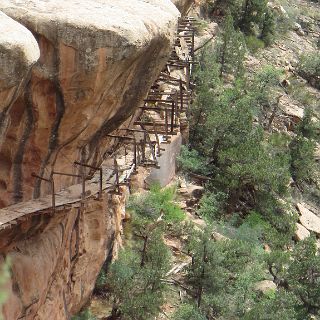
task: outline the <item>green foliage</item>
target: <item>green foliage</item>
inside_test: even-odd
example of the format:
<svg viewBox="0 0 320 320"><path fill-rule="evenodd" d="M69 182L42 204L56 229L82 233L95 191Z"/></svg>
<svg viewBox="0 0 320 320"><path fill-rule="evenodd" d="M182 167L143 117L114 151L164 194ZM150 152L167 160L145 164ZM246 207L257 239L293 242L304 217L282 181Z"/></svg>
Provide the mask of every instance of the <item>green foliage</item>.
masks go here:
<svg viewBox="0 0 320 320"><path fill-rule="evenodd" d="M187 146L183 145L181 148L181 150L180 154L177 158L177 162L180 169L187 173L190 172L201 174L206 174L207 172L206 171L205 158L201 157L197 151L197 150L193 149L189 150Z"/></svg>
<svg viewBox="0 0 320 320"><path fill-rule="evenodd" d="M299 183L306 181L310 181L313 176L315 172L315 163L314 158L315 146L315 142L304 137L299 135L293 139L290 146L291 152L291 173L294 180Z"/></svg>
<svg viewBox="0 0 320 320"><path fill-rule="evenodd" d="M274 88L278 83L280 72L269 65L259 72L251 82L244 80L236 80L233 86L223 87L219 82L212 84L206 80L211 74L217 79L217 67L208 57L211 53L206 53L202 68L208 71L197 73L196 78L200 85L199 99L196 100L195 109L191 110L192 133L190 137L190 148L188 153L184 152L184 163L191 163L187 170L198 169L202 166L206 169L204 173L212 178L212 187L228 195L226 210L231 213L236 209L239 198L250 193L253 198L252 204L254 207L256 194L260 192L272 192L284 193L290 177L288 149L273 146L264 133L262 127L254 123L254 117L269 105Z"/></svg>
<svg viewBox="0 0 320 320"><path fill-rule="evenodd" d="M227 13L228 9L233 19L235 28L239 28L244 34L249 35L255 35L257 30L263 30L263 26L265 23L265 33L273 31L271 24L270 18L266 19L266 15L268 14L267 1L265 0L230 0L224 1L220 0L215 2L215 7L223 10Z"/></svg>
<svg viewBox="0 0 320 320"><path fill-rule="evenodd" d="M254 302L255 293L253 289L256 282L262 279L264 272L262 257L262 249L247 242L237 239L232 239L224 241L216 242L210 238L208 233L196 234L190 245L190 251L193 255L193 262L189 270L188 275L189 283L193 288L198 306L204 315L210 318L214 315L226 319L238 318L244 315Z"/></svg>
<svg viewBox="0 0 320 320"><path fill-rule="evenodd" d="M297 183L306 182L310 182L316 173L316 164L314 158L314 154L316 145L315 140L318 136L318 125L312 121L313 113L310 108L306 108L304 116L301 122L297 125L296 130L297 135L292 141L290 145L291 159L291 173L293 178Z"/></svg>
<svg viewBox="0 0 320 320"><path fill-rule="evenodd" d="M259 49L263 49L265 47L265 43L261 40L259 39L255 36L250 35L245 38L246 45L250 52L252 53L256 53Z"/></svg>
<svg viewBox="0 0 320 320"><path fill-rule="evenodd" d="M261 32L261 39L265 44L267 46L271 45L274 39L275 32L276 28L276 24L275 17L272 11L268 8L265 12Z"/></svg>
<svg viewBox="0 0 320 320"><path fill-rule="evenodd" d="M153 319L157 315L164 300L164 296L166 289L163 280L170 268L171 260L170 251L163 241L164 224L162 218L166 221L178 222L184 218L183 212L175 205L173 201L175 197L175 187L161 189L159 185L153 185L149 192L131 198L129 202L129 207L134 213L132 222L134 239L131 246L120 252L119 257L111 266L108 275L108 281L114 301L112 315L121 319L142 320Z"/></svg>
<svg viewBox="0 0 320 320"><path fill-rule="evenodd" d="M292 238L294 234L295 228L295 222L298 218L295 210L291 208L287 202L280 201L271 194L265 192L258 195L257 200L257 204L256 209L261 215L263 220L267 222L269 226L264 234L265 236L264 240L274 249L282 249L292 243Z"/></svg>
<svg viewBox="0 0 320 320"><path fill-rule="evenodd" d="M212 227L219 230L228 239L215 241L218 237L211 235L212 230L195 231L187 237L187 251L193 258L187 273L187 282L190 301L175 313L173 319L227 319L264 320L276 318L286 320L307 320L312 315L319 315L320 302L319 277L319 259L312 238L294 248L293 237L298 219L296 211L287 198L287 187L291 176L298 182L310 182L311 175L315 174L313 152L319 129L312 120L313 114L308 108L301 122L296 126L294 139L287 134L266 132L266 121L272 107L278 106L280 71L269 65L246 79L243 70L243 62L246 46L253 52L265 44L271 45L275 31L275 18L266 5L266 1L250 0L217 0L215 5L224 8L226 15L222 32L214 50L207 49L200 57L200 65L194 77L198 85L196 101L190 113L191 132L189 149L184 149L179 160L182 170L205 175L210 178L205 195L201 201L198 213ZM277 287L265 293L255 290L258 281L272 278ZM310 64L302 59L300 70L308 70ZM243 36L237 27L246 35L246 45L243 44ZM317 72L314 65L309 71ZM264 252L263 247L271 249Z"/></svg>
<svg viewBox="0 0 320 320"><path fill-rule="evenodd" d="M141 264L141 254L138 249L134 250L127 249L120 252L119 257L110 267L109 279L109 283L114 299L114 312L120 312L122 319L143 320L152 319L159 311L160 307L164 301L164 295L166 288L162 281L169 270L170 266L170 253L163 241L159 232L148 241L143 266Z"/></svg>
<svg viewBox="0 0 320 320"><path fill-rule="evenodd" d="M255 78L254 79L254 86L256 91L267 91L269 94L271 90L279 84L280 74L281 76L281 70L277 69L270 65L266 65L261 69L259 70Z"/></svg>
<svg viewBox="0 0 320 320"><path fill-rule="evenodd" d="M204 219L209 222L216 221L220 219L222 217L224 208L223 208L226 198L227 200L227 195L221 192L216 192L218 193L211 192L213 193L206 193L202 198L200 201L200 209L198 210L198 214Z"/></svg>
<svg viewBox="0 0 320 320"><path fill-rule="evenodd" d="M138 215L140 219L153 220L157 219L161 217L166 221L178 222L183 220L185 216L183 212L174 202L176 190L175 186L169 187L163 189L158 185L156 184L151 186L150 191L146 193L141 195L133 196L130 200L128 205L128 209L132 210Z"/></svg>
<svg viewBox="0 0 320 320"><path fill-rule="evenodd" d="M244 56L246 52L246 49L244 37L242 33L235 30L234 26L234 22L230 12L228 12L223 26L223 30L217 40L216 51L216 60L220 65L220 78L224 74L231 74L237 77L243 74L243 66Z"/></svg>
<svg viewBox="0 0 320 320"><path fill-rule="evenodd" d="M313 111L309 108L304 109L304 116L302 120L298 125L295 130L298 135L302 135L304 137L308 139L316 139L318 135L318 133L319 125L312 120L314 119L312 119L314 115Z"/></svg>
<svg viewBox="0 0 320 320"><path fill-rule="evenodd" d="M298 302L294 294L291 293L284 290L280 290L272 296L268 296L264 298L254 305L252 309L242 318L245 320L271 320L275 319L288 320L292 320L297 319L297 314L295 308Z"/></svg>
<svg viewBox="0 0 320 320"><path fill-rule="evenodd" d="M102 288L106 285L107 279L107 275L105 270L103 269L101 269L101 270L96 281L96 282L95 286L98 290Z"/></svg>
<svg viewBox="0 0 320 320"><path fill-rule="evenodd" d="M241 19L239 22L239 26L242 31L247 35L255 33L254 32L254 25L260 25L264 18L265 13L267 12L267 1L265 0L244 0L243 10Z"/></svg>
<svg viewBox="0 0 320 320"><path fill-rule="evenodd" d="M171 318L173 320L206 320L207 318L203 315L201 313L197 308L192 305L188 304L182 304L178 309L173 315Z"/></svg>
<svg viewBox="0 0 320 320"><path fill-rule="evenodd" d="M298 71L300 75L310 82L310 84L317 88L320 88L320 55L319 51L315 51L301 56L298 68Z"/></svg>
<svg viewBox="0 0 320 320"><path fill-rule="evenodd" d="M289 286L292 291L301 301L304 307L306 313L305 316L309 313L317 314L320 310L320 257L316 247L315 238L310 237L297 244L294 250L292 257L293 259L290 264L287 277Z"/></svg>
<svg viewBox="0 0 320 320"><path fill-rule="evenodd" d="M2 263L0 270L0 307L5 303L8 297L7 290L5 287L10 277L10 269L11 263L9 259L6 259L5 262ZM0 319L3 319L1 308L0 310Z"/></svg>
<svg viewBox="0 0 320 320"><path fill-rule="evenodd" d="M94 316L92 314L89 309L87 309L81 312L77 315L73 317L72 316L72 320L96 320L98 319Z"/></svg>
<svg viewBox="0 0 320 320"><path fill-rule="evenodd" d="M320 108L320 103L313 92L311 92L299 78L295 77L294 77L290 79L290 85L287 89L290 95L296 100L303 104L306 109L310 108L315 109Z"/></svg>

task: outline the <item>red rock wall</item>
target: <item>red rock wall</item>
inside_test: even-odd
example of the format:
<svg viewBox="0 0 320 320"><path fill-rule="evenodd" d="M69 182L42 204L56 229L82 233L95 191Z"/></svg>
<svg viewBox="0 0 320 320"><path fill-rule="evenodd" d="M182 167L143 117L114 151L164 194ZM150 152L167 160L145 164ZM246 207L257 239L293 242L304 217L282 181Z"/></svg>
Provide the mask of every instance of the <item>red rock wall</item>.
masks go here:
<svg viewBox="0 0 320 320"><path fill-rule="evenodd" d="M119 241L125 196L108 196L100 200L89 199L83 209L75 206L63 209L54 215L46 214L32 216L23 223L10 230L0 234L1 241L0 246L1 260L8 257L12 266L12 276L7 286L10 295L3 308L4 319L8 320L23 319L69 319L70 315L77 313L87 301L94 287L96 278L106 258L110 258L116 253Z"/></svg>
<svg viewBox="0 0 320 320"><path fill-rule="evenodd" d="M80 169L73 166L73 161L82 161L92 165L99 165L107 145L106 134L117 128L124 121L130 117L146 96L151 85L163 67L170 53L175 36L178 12L169 0L163 0L149 3L139 0L133 0L130 7L124 0L107 3L92 0L88 1L44 1L28 2L0 0L0 9L24 25L33 32L40 49L40 59L31 71L31 78L7 111L4 121L7 125L0 128L0 166L2 170L0 177L0 207L42 196L49 192L49 186L40 179L32 177L31 172L47 179L53 171L76 173ZM74 177L56 176L57 190L75 183ZM45 7L46 15L39 14Z"/></svg>

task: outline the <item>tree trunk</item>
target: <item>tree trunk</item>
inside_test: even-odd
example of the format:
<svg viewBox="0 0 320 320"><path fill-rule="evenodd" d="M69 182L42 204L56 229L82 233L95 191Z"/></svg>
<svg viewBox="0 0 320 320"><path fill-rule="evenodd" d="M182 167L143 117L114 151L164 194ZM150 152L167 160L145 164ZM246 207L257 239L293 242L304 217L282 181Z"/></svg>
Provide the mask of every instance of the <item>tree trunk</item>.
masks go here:
<svg viewBox="0 0 320 320"><path fill-rule="evenodd" d="M200 308L202 299L203 291L203 283L205 275L205 264L207 260L206 258L207 256L206 250L206 246L205 244L203 250L202 265L202 269L200 279L200 284L198 289L198 293L197 304L198 308Z"/></svg>
<svg viewBox="0 0 320 320"><path fill-rule="evenodd" d="M144 237L143 238L144 242L143 244L143 248L141 254L141 261L140 266L143 267L144 267L145 263L146 255L147 247L148 237L146 236Z"/></svg>

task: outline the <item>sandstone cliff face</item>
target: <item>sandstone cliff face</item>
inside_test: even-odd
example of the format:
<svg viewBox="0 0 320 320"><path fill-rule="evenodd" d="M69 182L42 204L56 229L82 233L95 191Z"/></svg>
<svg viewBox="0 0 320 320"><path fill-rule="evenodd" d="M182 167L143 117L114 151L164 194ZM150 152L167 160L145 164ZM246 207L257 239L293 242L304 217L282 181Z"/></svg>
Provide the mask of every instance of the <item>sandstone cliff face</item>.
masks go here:
<svg viewBox="0 0 320 320"><path fill-rule="evenodd" d="M1 12L0 13L0 24L1 28L0 39L0 148L9 149L6 145L10 140L3 138L10 126L14 125L14 119L10 119L9 114L18 96L24 94L23 89L28 80L31 68L39 57L39 49L36 41L30 31ZM5 192L7 185L6 177L8 173L9 168L12 164L9 159L0 154L0 194ZM0 207L3 205L0 196Z"/></svg>
<svg viewBox="0 0 320 320"><path fill-rule="evenodd" d="M173 42L179 13L170 0L129 0L106 1L98 0L67 1L57 0L20 1L16 0L0 0L0 10L19 22L31 31L37 40L41 55L37 64L32 68L30 79L25 88L7 108L0 126L0 166L2 170L0 178L0 207L48 194L49 187L39 179L31 176L32 171L41 177L48 178L53 170L74 173L78 170L72 164L76 160L96 165L100 163L106 134L118 127L123 121L129 117L145 97L149 88L166 61ZM56 176L57 189L75 183L74 178Z"/></svg>
<svg viewBox="0 0 320 320"><path fill-rule="evenodd" d="M118 243L114 240L119 236L122 216L123 196L111 195L100 200L90 199L82 208L78 205L62 208L53 217L48 214L37 215L8 231L0 233L0 248L2 255L10 258L12 269L12 276L7 286L10 295L3 308L4 319L12 320L17 319L69 319L71 315L79 311L82 306L88 299L93 289L97 275L108 254L111 257Z"/></svg>

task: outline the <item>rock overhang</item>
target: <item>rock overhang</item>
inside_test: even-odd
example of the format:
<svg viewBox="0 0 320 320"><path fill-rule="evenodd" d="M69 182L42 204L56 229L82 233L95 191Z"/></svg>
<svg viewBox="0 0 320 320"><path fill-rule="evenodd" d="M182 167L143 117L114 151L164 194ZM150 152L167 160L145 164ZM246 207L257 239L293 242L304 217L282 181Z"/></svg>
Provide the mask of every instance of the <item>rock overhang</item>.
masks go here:
<svg viewBox="0 0 320 320"><path fill-rule="evenodd" d="M37 197L48 192L49 187L39 179L30 176L31 172L41 177L47 177L51 170L77 172L71 165L76 159L97 165L102 161L99 150L104 147L104 136L116 128L131 115L142 102L155 79L164 66L175 40L176 28L180 14L178 10L170 0L55 0L0 0L0 10L31 31L37 42L40 49L40 58L28 74L23 77L18 89L13 93L4 91L3 95L9 106L1 116L0 131L0 166L5 168L0 174L0 207ZM64 177L56 177L58 187L65 187L73 183L72 179Z"/></svg>
<svg viewBox="0 0 320 320"><path fill-rule="evenodd" d="M32 33L23 26L15 21L4 13L0 12L0 24L1 28L0 39L0 75L1 89L4 87L9 87L17 85L30 67L38 60L40 54L38 45Z"/></svg>
<svg viewBox="0 0 320 320"><path fill-rule="evenodd" d="M172 21L179 16L179 12L170 0L165 0L158 1L154 0L116 0L70 0L66 1L60 0L31 0L27 1L15 0L0 0L0 9L5 13L21 23L34 32L44 36L53 43L62 42L77 49L89 48L92 50L106 47L143 47L148 44L152 37L156 35L169 35L172 31Z"/></svg>

